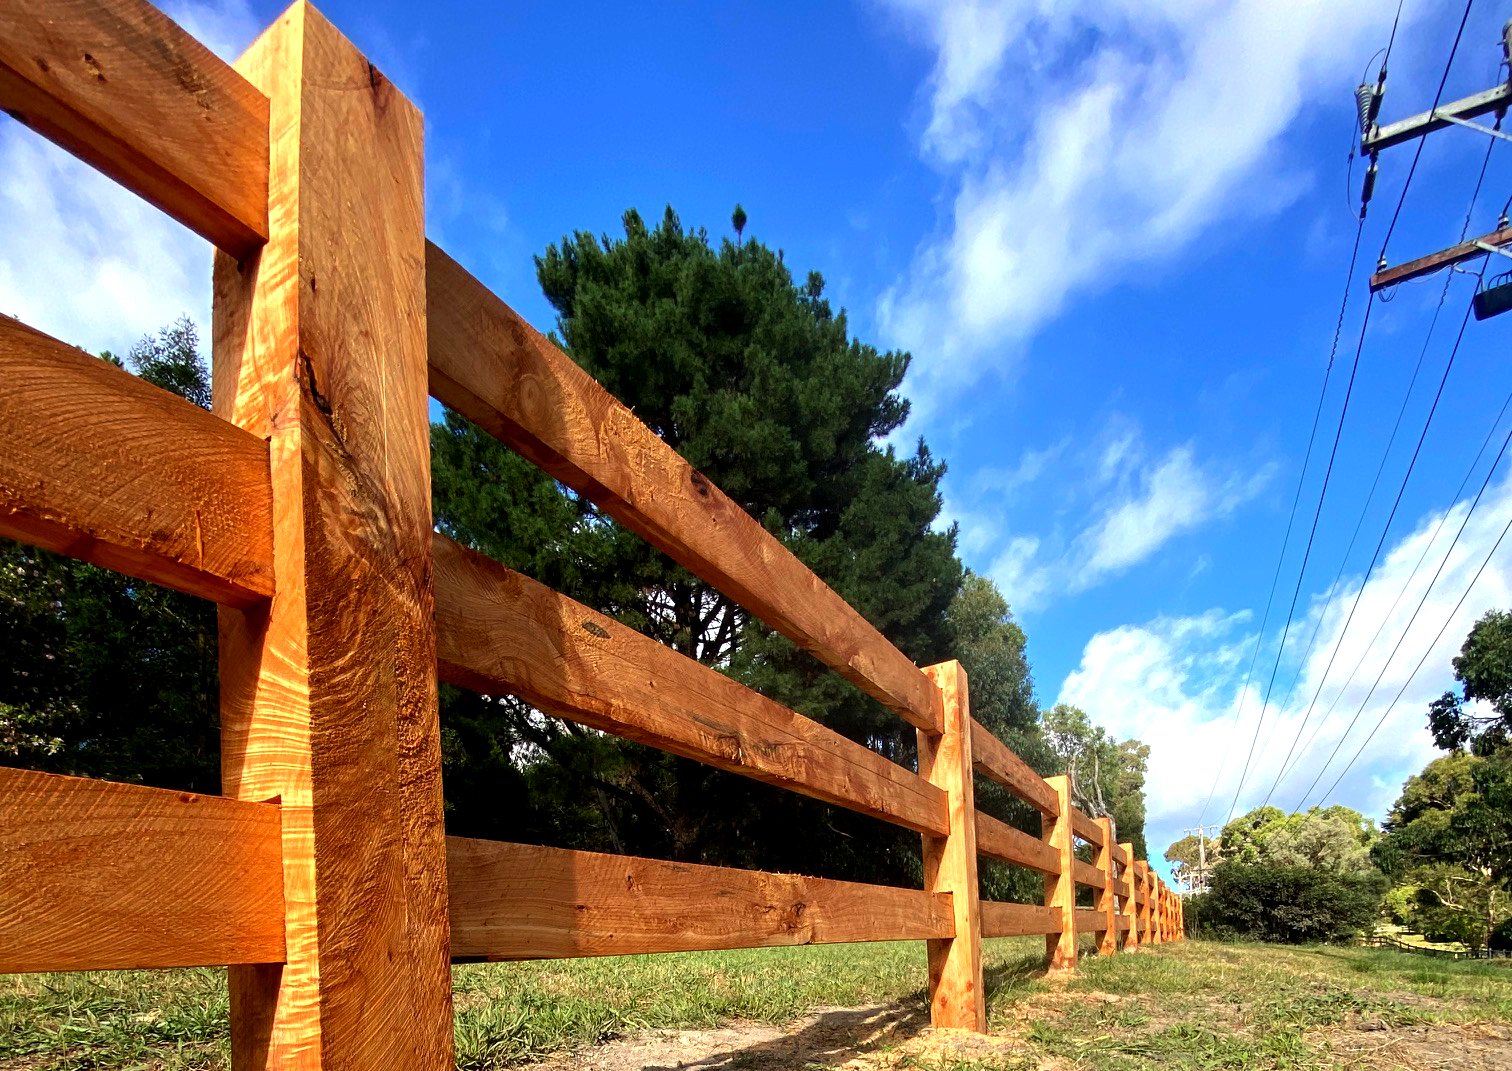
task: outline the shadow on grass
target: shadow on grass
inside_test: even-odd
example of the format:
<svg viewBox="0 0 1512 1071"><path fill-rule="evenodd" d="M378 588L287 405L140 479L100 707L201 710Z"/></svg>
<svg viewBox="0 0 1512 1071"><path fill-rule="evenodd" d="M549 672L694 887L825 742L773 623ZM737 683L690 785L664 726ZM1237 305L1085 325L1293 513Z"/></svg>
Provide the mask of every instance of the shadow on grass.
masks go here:
<svg viewBox="0 0 1512 1071"><path fill-rule="evenodd" d="M922 989L896 1002L859 1008L834 1009L814 1014L800 1030L769 1040L688 1059L644 1064L642 1071L721 1071L835 1067L861 1056L893 1048L916 1037L930 1025L926 990ZM1034 983L1044 976L1042 957L1025 957L984 969L984 988L989 1004L1012 1003L1030 991Z"/></svg>

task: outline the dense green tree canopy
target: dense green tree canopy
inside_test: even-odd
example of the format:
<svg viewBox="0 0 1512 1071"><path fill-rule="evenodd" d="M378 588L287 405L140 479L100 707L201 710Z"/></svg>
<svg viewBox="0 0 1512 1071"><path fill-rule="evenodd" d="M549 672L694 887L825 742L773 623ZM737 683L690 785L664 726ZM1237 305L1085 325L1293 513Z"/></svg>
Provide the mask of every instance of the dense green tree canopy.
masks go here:
<svg viewBox="0 0 1512 1071"><path fill-rule="evenodd" d="M1426 926L1477 948L1485 944L1491 931L1512 912L1512 752L1505 748L1486 757L1461 752L1435 759L1419 774L1409 779L1385 820L1386 834L1373 853L1380 866L1395 878L1416 887Z"/></svg>
<svg viewBox="0 0 1512 1071"><path fill-rule="evenodd" d="M845 316L831 309L817 272L796 285L780 254L750 237L713 244L703 231L688 231L669 209L654 229L629 211L620 237L577 233L550 247L536 263L543 290L558 314L556 331L567 352L696 467L756 518L916 661L924 665L952 654L949 609L963 581L952 529L936 530L943 469L921 441L906 455L880 444L907 417L907 404L898 394L908 355L878 350L850 337ZM692 763L545 719L516 703L448 694L444 718L452 760L447 783L483 785L507 777L531 802L514 814L524 829L501 829L502 817L479 823L495 834L555 833L568 842L691 859L814 868L816 852L850 872L875 865L896 876L898 855L917 851L877 824ZM437 522L452 535L897 759L911 757L913 730L711 588L453 415L433 431ZM567 800L596 801L565 827L548 820ZM829 839L776 835L796 823L835 832ZM471 806L448 788L459 824L472 825ZM781 858L755 853L786 844Z"/></svg>
<svg viewBox="0 0 1512 1071"><path fill-rule="evenodd" d="M1453 664L1455 679L1461 683L1461 695L1449 691L1430 705L1429 724L1437 745L1444 750L1460 750L1469 747L1480 754L1488 754L1506 746L1512 739L1512 612L1493 609L1480 618L1473 627Z"/></svg>
<svg viewBox="0 0 1512 1071"><path fill-rule="evenodd" d="M1387 881L1375 870L1351 873L1310 866L1290 866L1271 863L1246 863L1226 859L1213 870L1210 891L1187 900L1187 925L1191 931L1210 936L1253 939L1285 943L1346 942L1369 930L1376 919Z"/></svg>
<svg viewBox="0 0 1512 1071"><path fill-rule="evenodd" d="M1173 864L1173 876L1180 882L1189 886L1196 880L1204 863L1209 870L1221 857L1221 843L1217 838L1207 837L1203 843L1196 834L1189 834L1172 843L1164 853L1165 860Z"/></svg>
<svg viewBox="0 0 1512 1071"><path fill-rule="evenodd" d="M1371 859L1371 849L1380 837L1373 822L1350 808L1336 806L1292 814L1267 805L1232 819L1209 845L1209 891L1189 901L1188 924L1198 932L1284 942L1343 941L1372 927L1388 884ZM1195 848L1195 837L1172 845L1166 858L1180 857L1188 867Z"/></svg>
<svg viewBox="0 0 1512 1071"><path fill-rule="evenodd" d="M1369 853L1379 835L1373 822L1350 808L1338 805L1289 815L1275 807L1262 807L1235 818L1224 828L1220 836L1220 858L1246 864L1263 864L1287 867L1312 867L1346 873L1368 873L1374 870Z"/></svg>
<svg viewBox="0 0 1512 1071"><path fill-rule="evenodd" d="M905 451L890 444L909 413L899 389L910 358L851 338L845 314L832 310L817 272L796 283L778 252L749 236L744 211L736 210L733 241L685 229L669 209L653 229L631 211L619 236L575 234L548 248L536 263L562 345L578 362L922 666L956 656L968 669L974 715L1043 774L1072 770L1083 805L1097 814L1105 806L1142 855L1144 744L1114 741L1072 707L1044 719L1037 708L1023 630L989 580L967 575L955 553L955 528L940 523L942 465L921 440ZM894 827L546 716L515 699L442 688L442 742L448 826L455 833L876 880L918 882L919 837ZM7 649L0 681L0 762L212 792L219 783L215 608L206 603L26 547L0 543L0 641ZM915 730L737 606L466 421L449 413L431 429L435 520L440 530L904 764L915 761ZM183 320L135 346L124 362L144 378L207 407L210 386L192 325ZM979 799L1005 819L1037 834L1038 813L982 782ZM1007 871L984 878L984 889L1001 898L1037 897L1039 876Z"/></svg>
<svg viewBox="0 0 1512 1071"><path fill-rule="evenodd" d="M1043 714L1043 728L1048 744L1059 760L1059 765L1071 778L1073 799L1084 812L1094 817L1107 815L1113 818L1119 841L1132 843L1136 857L1146 859L1144 787L1150 747L1139 740L1115 741L1081 709L1067 704L1059 704Z"/></svg>

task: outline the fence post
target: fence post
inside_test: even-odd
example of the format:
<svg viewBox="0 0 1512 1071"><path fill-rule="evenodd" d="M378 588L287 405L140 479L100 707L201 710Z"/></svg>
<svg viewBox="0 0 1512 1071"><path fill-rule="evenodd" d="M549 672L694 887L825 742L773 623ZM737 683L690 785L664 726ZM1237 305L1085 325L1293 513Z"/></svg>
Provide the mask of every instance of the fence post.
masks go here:
<svg viewBox="0 0 1512 1071"><path fill-rule="evenodd" d="M1147 860L1138 860L1135 865L1135 881L1137 885L1136 903L1141 947L1154 943L1151 922L1150 886L1148 864ZM1138 903L1139 898L1143 898L1143 903Z"/></svg>
<svg viewBox="0 0 1512 1071"><path fill-rule="evenodd" d="M1046 778L1046 782L1056 794L1059 813L1057 817L1041 816L1042 840L1056 851L1060 865L1059 876L1046 875L1044 879L1044 905L1059 910L1061 930L1046 936L1047 968L1053 971L1068 970L1076 966L1078 947L1075 926L1075 886L1073 874L1074 855L1071 822L1072 807L1069 778L1063 774Z"/></svg>
<svg viewBox="0 0 1512 1071"><path fill-rule="evenodd" d="M1138 948L1137 915L1135 909L1135 879L1133 845L1126 842L1119 845L1126 861L1123 866L1121 880L1128 885L1128 895L1120 896L1120 913L1129 920L1129 924L1124 941L1124 949Z"/></svg>
<svg viewBox="0 0 1512 1071"><path fill-rule="evenodd" d="M450 958L437 713L428 433L422 126L419 112L318 12L297 2L238 60L237 69L270 100L269 241L243 262L218 252L214 272L214 394L217 413L270 442L276 595L259 609L220 611L223 791L241 800L281 799L287 963L230 969L232 1060L237 1071L396 1068L442 1071L453 1066Z"/></svg>
<svg viewBox="0 0 1512 1071"><path fill-rule="evenodd" d="M1165 908L1163 884L1158 874L1150 870L1152 908L1154 919L1153 933L1155 944L1164 943L1166 933L1164 915Z"/></svg>
<svg viewBox="0 0 1512 1071"><path fill-rule="evenodd" d="M1096 864L1104 879L1104 888L1098 891L1096 906L1103 914L1105 928L1099 934L1098 952L1102 955L1115 954L1118 949L1118 936L1115 894L1115 869L1113 861L1114 837L1111 818L1104 816L1096 820L1103 833L1103 845L1098 851Z"/></svg>
<svg viewBox="0 0 1512 1071"><path fill-rule="evenodd" d="M943 733L939 736L918 730L919 773L947 793L950 831L945 837L925 835L923 839L924 886L931 893L947 892L952 895L955 924L954 938L927 941L932 1026L986 1032L986 1018L983 981L970 707L967 675L959 662L953 660L924 669L940 692L943 705Z"/></svg>

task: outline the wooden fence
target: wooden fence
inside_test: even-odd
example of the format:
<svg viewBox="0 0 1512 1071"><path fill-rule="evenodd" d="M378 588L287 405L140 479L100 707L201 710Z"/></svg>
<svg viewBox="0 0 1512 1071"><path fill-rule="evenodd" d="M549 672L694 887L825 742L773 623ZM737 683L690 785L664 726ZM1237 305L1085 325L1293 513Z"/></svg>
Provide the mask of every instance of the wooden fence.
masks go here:
<svg viewBox="0 0 1512 1071"><path fill-rule="evenodd" d="M311 6L296 3L231 67L142 0L0 0L0 106L214 243L213 415L15 321L0 317L0 533L219 603L223 797L0 769L0 972L229 965L235 1067L450 1068L452 1059L451 963L887 939L927 940L934 1023L983 1030L981 938L1043 933L1051 968L1075 965L1078 934L1095 934L1100 953L1181 938L1181 903L1109 828L1072 807L1065 777L1041 778L970 716L966 675L955 661L921 670L598 384L423 235L422 120L413 105ZM924 889L904 889L446 837L443 826L436 681L519 696L546 712L912 829L923 836ZM433 532L430 509L427 394L469 418L833 668L917 728L920 770L910 771L612 620ZM1044 874L1043 905L981 902L977 889L978 854ZM973 775L994 779L1041 814L1039 838L975 810ZM1077 907L1076 886L1093 890L1093 907Z"/></svg>

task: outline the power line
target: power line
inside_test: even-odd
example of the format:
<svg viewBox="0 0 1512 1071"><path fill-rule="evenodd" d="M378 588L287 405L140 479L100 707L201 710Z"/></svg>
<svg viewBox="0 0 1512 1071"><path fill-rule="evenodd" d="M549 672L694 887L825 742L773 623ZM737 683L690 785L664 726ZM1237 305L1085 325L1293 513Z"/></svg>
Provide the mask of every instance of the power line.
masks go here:
<svg viewBox="0 0 1512 1071"><path fill-rule="evenodd" d="M1362 321L1349 383L1341 411L1329 462L1321 489L1307 545L1289 610L1269 682L1257 718L1257 723L1248 749L1228 815L1230 821L1245 785L1265 718L1265 714L1284 651L1316 534L1318 524L1324 504L1355 381L1374 302L1370 301L1367 305ZM1400 216L1421 155L1422 143L1420 139L1381 248L1380 261L1384 266L1386 248ZM1437 109L1449 76L1455 56L1473 5L1473 0L1468 0L1434 99L1433 110ZM1355 242L1356 248L1351 258L1351 265L1340 313L1340 326L1343 319L1354 271L1354 264L1364 220L1366 198L1362 198L1360 223ZM1385 81L1386 67L1397 30L1404 0L1399 0L1386 57L1383 61L1377 94ZM1247 697L1255 659L1252 658L1251 674L1247 677L1235 719L1236 728L1241 721L1244 703ZM1264 636L1264 623L1257 638L1256 657ZM1280 559L1284 560L1287 545L1284 541ZM1334 346L1337 350L1339 331L1336 327ZM1370 180L1374 176L1367 176L1367 190L1372 184ZM1225 751L1224 763L1220 764L1219 778L1227 756ZM1210 792L1209 803L1204 806L1204 817L1211 800ZM1304 479L1307 466L1305 461L1303 472ZM1333 360L1331 353L1330 362L1330 372ZM1289 520L1288 529L1288 539L1291 525ZM1310 440L1309 449L1309 459L1312 444ZM1213 785L1216 792L1217 777ZM1278 574L1281 567L1278 562ZM1272 599L1274 594L1273 582Z"/></svg>
<svg viewBox="0 0 1512 1071"><path fill-rule="evenodd" d="M1451 352L1418 440L1368 567L1357 591L1343 626L1339 632L1326 665L1281 765L1281 771L1286 768L1306 727L1356 614L1365 590L1373 574L1434 418L1459 349L1458 339ZM1453 276L1452 272L1447 275L1413 374L1364 506L1329 593L1329 599L1337 588L1385 467L1443 308ZM1461 242L1467 233L1485 178L1495 141L1490 138L1462 225ZM1320 613L1306 649L1299 661L1297 673L1299 677L1321 627L1323 617ZM1267 805L1280 783L1282 775L1279 771L1261 806Z"/></svg>
<svg viewBox="0 0 1512 1071"><path fill-rule="evenodd" d="M1512 531L1512 519L1510 519L1453 609L1444 621L1434 639L1427 647L1411 673L1369 734L1329 788L1320 798L1320 804L1331 796L1349 770L1360 757L1412 682L1442 638L1444 633L1458 614L1468 596L1493 558L1509 531Z"/></svg>
<svg viewBox="0 0 1512 1071"><path fill-rule="evenodd" d="M1199 825L1203 822L1214 797L1229 755L1235 735L1242 720L1243 710L1273 603L1311 458L1343 327L1358 260L1365 221L1363 207L1358 218L1346 279L1324 378L1316 407L1303 464L1298 480L1283 540L1251 662L1239 698L1239 703L1225 748L1199 818Z"/></svg>
<svg viewBox="0 0 1512 1071"><path fill-rule="evenodd" d="M1443 570L1491 480L1494 473L1512 440L1512 430L1509 431L1497 455L1442 561L1426 588L1403 633L1384 662L1379 673L1353 717L1303 796L1296 810L1300 811L1330 765L1363 713L1369 701L1410 632L1411 628ZM1457 349L1471 314L1468 306L1455 344Z"/></svg>
<svg viewBox="0 0 1512 1071"><path fill-rule="evenodd" d="M1414 155L1381 247L1380 262L1384 268L1386 250L1405 203L1406 196L1421 157L1426 138L1419 138L1416 145ZM1445 66L1430 112L1436 111L1442 99L1455 56L1475 0L1468 0Z"/></svg>
<svg viewBox="0 0 1512 1071"><path fill-rule="evenodd" d="M1321 513L1326 497L1365 342L1371 313L1375 303L1372 299L1367 304L1362 321L1349 379L1325 475L1294 592L1272 672L1260 709L1256 727L1226 821L1231 820L1244 786L1264 720L1265 710L1271 694L1310 557Z"/></svg>
<svg viewBox="0 0 1512 1071"><path fill-rule="evenodd" d="M1313 729L1308 739L1296 756L1298 760L1308 751L1351 684L1394 615L1428 557L1452 511L1446 510L1440 516L1419 557L1371 639L1362 650L1361 654L1343 685L1338 689L1328 709ZM1512 393L1509 393L1451 499L1455 504L1459 501L1507 412L1512 406ZM1291 771L1292 766L1284 765L1280 775L1281 780Z"/></svg>

